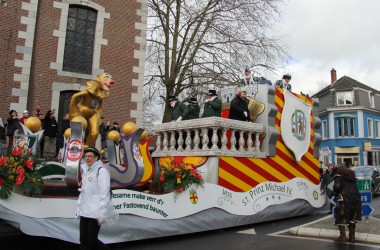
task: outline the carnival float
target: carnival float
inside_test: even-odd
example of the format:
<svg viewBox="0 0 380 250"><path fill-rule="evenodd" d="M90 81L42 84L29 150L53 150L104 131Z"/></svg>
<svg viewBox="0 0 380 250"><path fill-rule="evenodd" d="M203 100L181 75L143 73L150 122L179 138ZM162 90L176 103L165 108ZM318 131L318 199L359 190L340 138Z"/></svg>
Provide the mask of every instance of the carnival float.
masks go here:
<svg viewBox="0 0 380 250"><path fill-rule="evenodd" d="M317 131L321 123L317 117L318 100L267 85L253 84L245 86L250 98L249 108L254 122L245 122L228 119L229 103L236 94L237 86L223 88L219 95L223 101L222 117L202 118L193 120L159 124L153 127L154 136L147 138L147 132L129 121L123 125L120 133L113 131L109 133L107 142L108 152L106 165L111 174L113 208L120 214L119 220L112 227L102 227L99 236L106 244L197 232L251 224L311 213L325 203L325 197L320 194L319 163L318 159L320 136ZM42 132L37 120L29 118L15 136L13 157L0 157L0 217L29 235L51 237L79 244L79 220L75 219L78 185L81 179L79 170L83 149L89 145L99 147L98 129L103 98L108 97L113 81L109 74L101 74L96 82L87 82L87 89L74 95L70 104L71 127L65 134L64 147L60 150L61 162L39 162L35 157ZM84 145L84 130L88 127L90 136ZM53 186L57 190L64 190L58 194L46 192Z"/></svg>

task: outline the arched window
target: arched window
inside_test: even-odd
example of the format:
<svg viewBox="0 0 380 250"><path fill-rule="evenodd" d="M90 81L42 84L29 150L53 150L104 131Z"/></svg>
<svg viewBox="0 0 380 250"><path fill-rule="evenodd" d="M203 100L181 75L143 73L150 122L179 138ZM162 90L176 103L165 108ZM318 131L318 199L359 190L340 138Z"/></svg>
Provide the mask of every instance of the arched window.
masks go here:
<svg viewBox="0 0 380 250"><path fill-rule="evenodd" d="M77 5L70 5L68 14L66 34L63 64L63 70L65 71L86 74L91 74L92 72L94 45L97 16L97 11L91 8Z"/></svg>

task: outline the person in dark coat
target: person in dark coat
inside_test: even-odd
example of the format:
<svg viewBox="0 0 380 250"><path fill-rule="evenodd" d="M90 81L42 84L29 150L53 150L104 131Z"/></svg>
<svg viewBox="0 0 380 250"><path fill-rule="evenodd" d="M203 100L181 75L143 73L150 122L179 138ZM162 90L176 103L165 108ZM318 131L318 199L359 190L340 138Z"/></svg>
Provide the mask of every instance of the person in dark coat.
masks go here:
<svg viewBox="0 0 380 250"><path fill-rule="evenodd" d="M345 226L348 226L349 230L349 242L355 242L355 223L361 221L362 212L361 201L361 196L359 192L356 180L355 172L350 169L342 167L338 167L333 169L332 174L334 177L333 194L337 197L336 216L335 223L338 227L340 232L340 236L334 240L340 242L346 241Z"/></svg>
<svg viewBox="0 0 380 250"><path fill-rule="evenodd" d="M169 96L168 101L170 105L171 109L171 121L179 122L180 121L185 117L188 115L189 111L185 104L184 104L181 102L179 102L177 97L175 96Z"/></svg>
<svg viewBox="0 0 380 250"><path fill-rule="evenodd" d="M11 155L13 142L14 134L16 130L20 128L20 122L18 118L17 113L15 110L10 110L9 115L10 115L7 119L7 130L8 142L7 155Z"/></svg>
<svg viewBox="0 0 380 250"><path fill-rule="evenodd" d="M193 97L189 98L189 99L187 108L189 112L188 112L187 116L186 116L182 119L185 120L198 119L199 117L200 112L200 108L196 98Z"/></svg>
<svg viewBox="0 0 380 250"><path fill-rule="evenodd" d="M99 128L99 133L101 137L101 145L102 149L108 148L107 147L107 143L106 143L108 131L110 130L110 123L109 121L105 122L104 119L104 117L101 117L101 120Z"/></svg>
<svg viewBox="0 0 380 250"><path fill-rule="evenodd" d="M216 90L209 90L208 97L204 104L204 109L201 117L203 118L210 117L221 117L222 100L217 97L217 95Z"/></svg>
<svg viewBox="0 0 380 250"><path fill-rule="evenodd" d="M44 133L44 144L43 157L47 160L55 160L56 158L56 144L58 129L58 124L56 120L54 115L54 111L50 110L49 109L45 116L44 121L45 128Z"/></svg>
<svg viewBox="0 0 380 250"><path fill-rule="evenodd" d="M328 168L324 174L322 176L321 180L321 184L320 189L321 187L321 193L326 195L328 199L331 199L333 195L333 192L331 188L329 188L329 186L333 181L333 177L331 174L334 166L331 162L328 166ZM330 206L330 210L329 212L331 215L333 206L331 203Z"/></svg>
<svg viewBox="0 0 380 250"><path fill-rule="evenodd" d="M235 98L231 101L229 117L231 119L242 121L251 121L251 119L248 107L249 101L247 98L247 93L245 89L240 89Z"/></svg>
<svg viewBox="0 0 380 250"><path fill-rule="evenodd" d="M58 136L57 144L57 148L56 152L57 154L62 147L63 147L64 143L64 133L70 126L69 114L67 112L63 118L61 121L61 122L60 126L58 130L58 133L57 138Z"/></svg>

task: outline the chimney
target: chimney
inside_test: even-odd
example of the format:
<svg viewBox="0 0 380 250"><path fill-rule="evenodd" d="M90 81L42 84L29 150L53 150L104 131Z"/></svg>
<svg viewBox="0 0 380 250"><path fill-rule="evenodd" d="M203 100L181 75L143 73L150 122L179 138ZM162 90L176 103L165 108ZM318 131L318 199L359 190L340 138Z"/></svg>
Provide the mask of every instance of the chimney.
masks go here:
<svg viewBox="0 0 380 250"><path fill-rule="evenodd" d="M331 84L334 84L337 80L336 70L333 68L332 67L331 74Z"/></svg>

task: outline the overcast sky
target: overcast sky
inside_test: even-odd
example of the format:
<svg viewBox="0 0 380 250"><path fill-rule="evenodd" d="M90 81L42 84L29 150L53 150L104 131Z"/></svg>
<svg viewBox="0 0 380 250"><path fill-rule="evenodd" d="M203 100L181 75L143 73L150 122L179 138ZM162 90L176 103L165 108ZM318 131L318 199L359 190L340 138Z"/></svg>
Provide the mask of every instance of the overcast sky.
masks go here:
<svg viewBox="0 0 380 250"><path fill-rule="evenodd" d="M294 59L282 68L278 69L277 76L267 76L271 81L281 78L284 73L290 73L292 77L292 91L313 94L320 89L321 83L331 83L330 69L335 68L337 72L337 79L345 75L380 91L380 32L378 26L380 22L380 0L284 0L283 14L282 21L277 29L279 33L277 35L281 36L288 47L291 55Z"/></svg>

